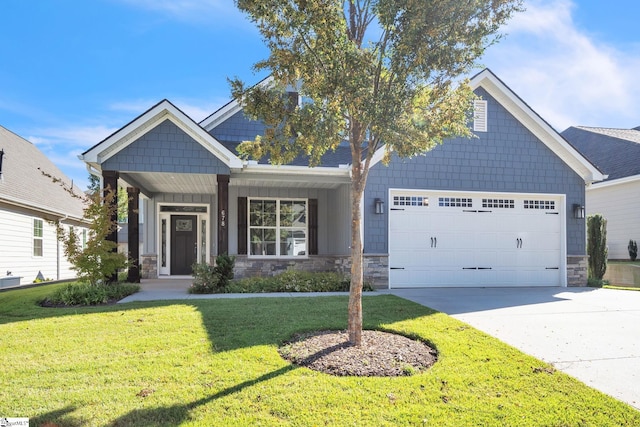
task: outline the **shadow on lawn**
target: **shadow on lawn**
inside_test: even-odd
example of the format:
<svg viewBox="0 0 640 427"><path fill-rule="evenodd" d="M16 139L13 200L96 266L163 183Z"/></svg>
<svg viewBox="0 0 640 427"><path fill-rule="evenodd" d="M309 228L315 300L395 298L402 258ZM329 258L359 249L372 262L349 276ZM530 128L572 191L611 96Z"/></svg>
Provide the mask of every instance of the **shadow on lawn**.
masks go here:
<svg viewBox="0 0 640 427"><path fill-rule="evenodd" d="M246 388L262 382L270 380L298 368L294 365L290 365L273 371L254 379L248 380L209 396L184 405L177 405L138 410L134 410L113 421L109 426L118 427L139 425L152 426L177 425L188 420L190 411L200 406L216 400L241 391Z"/></svg>
<svg viewBox="0 0 640 427"><path fill-rule="evenodd" d="M138 302L90 308L45 308L37 306L33 298L23 301L13 300L9 307L2 305L5 294L0 297L0 324L38 319L112 312L122 312L178 305L197 309L214 353L229 351L261 345L271 345L278 346L296 333L324 330L345 330L347 323L347 309L348 297L342 296L283 298L261 298ZM166 406L149 409L136 409L113 421L112 426L139 425L174 425L188 420L190 411L215 400L234 394L261 382L267 381L296 369L295 365L291 364L255 378L246 380L212 395L189 403ZM365 329L386 329L385 325L433 314L433 310L391 295L363 297L363 317ZM37 417L43 421L52 421L61 425L78 426L66 415L74 409L68 407Z"/></svg>

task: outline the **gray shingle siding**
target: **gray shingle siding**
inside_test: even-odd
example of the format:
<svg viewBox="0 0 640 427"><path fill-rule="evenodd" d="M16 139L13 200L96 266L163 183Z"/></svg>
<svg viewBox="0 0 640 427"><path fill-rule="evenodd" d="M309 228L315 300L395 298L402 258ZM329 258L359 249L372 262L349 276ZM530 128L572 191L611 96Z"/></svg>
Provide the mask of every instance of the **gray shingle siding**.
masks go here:
<svg viewBox="0 0 640 427"><path fill-rule="evenodd" d="M488 133L478 133L479 138L468 139L458 138L446 141L425 155L407 159L393 158L388 167L378 163L370 171L363 201L365 216L364 233L365 253L388 253L388 203L388 188L495 192L565 194L567 207L567 254L585 254L585 233L584 220L573 219L571 207L574 203L584 204L584 194L585 184L582 178L577 174L499 104L483 90L479 89L477 93L488 102ZM386 201L385 215L373 214L376 197Z"/></svg>
<svg viewBox="0 0 640 427"><path fill-rule="evenodd" d="M110 170L146 172L191 173L214 174L229 174L228 166L169 120L165 121L107 160L102 165L102 170Z"/></svg>
<svg viewBox="0 0 640 427"><path fill-rule="evenodd" d="M263 122L250 120L244 116L243 111L239 111L208 132L219 141L232 142L241 142L247 140L253 140L255 136L264 134L265 128Z"/></svg>

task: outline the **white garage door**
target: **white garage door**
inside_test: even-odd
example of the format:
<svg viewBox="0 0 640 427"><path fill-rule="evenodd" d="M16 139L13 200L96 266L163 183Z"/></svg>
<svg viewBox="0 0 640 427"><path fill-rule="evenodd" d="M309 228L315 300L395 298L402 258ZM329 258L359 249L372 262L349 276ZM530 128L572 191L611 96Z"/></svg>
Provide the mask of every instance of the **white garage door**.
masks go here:
<svg viewBox="0 0 640 427"><path fill-rule="evenodd" d="M389 247L390 287L489 286L562 286L565 269L562 259L562 225L564 221L561 196L519 195L502 195L474 193L469 194L394 190L391 194L389 214Z"/></svg>

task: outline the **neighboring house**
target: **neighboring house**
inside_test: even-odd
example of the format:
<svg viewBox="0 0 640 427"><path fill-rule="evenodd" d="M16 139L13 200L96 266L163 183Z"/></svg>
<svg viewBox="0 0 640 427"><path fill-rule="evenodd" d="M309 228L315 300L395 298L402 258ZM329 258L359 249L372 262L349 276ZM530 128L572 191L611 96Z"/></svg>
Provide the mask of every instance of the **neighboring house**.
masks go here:
<svg viewBox="0 0 640 427"><path fill-rule="evenodd" d="M74 227L81 237L86 237L86 229L82 218L84 205L80 200L73 197L61 187L60 183L53 182L52 177L61 180L71 187L71 181L32 143L0 126L0 151L2 152L0 186L0 282L15 284L30 284L37 278L53 280L67 279L76 277L65 256L62 244L57 240L54 222L61 222L66 227ZM19 282L15 279L9 279L8 276L21 278ZM51 176L44 176L43 172Z"/></svg>
<svg viewBox="0 0 640 427"><path fill-rule="evenodd" d="M365 277L380 287L461 286L561 286L586 284L585 219L574 213L574 206L584 206L585 185L605 177L492 73L485 69L470 81L482 101L476 102L477 115L474 126L478 138L449 140L424 155L409 159L393 158L388 167L381 163L383 151L376 153L362 202ZM232 101L198 124L165 99L80 156L112 188L118 183L128 186L129 195L141 194L144 233L141 271L143 278L190 274L193 261L211 262L216 253L236 255L236 276L267 275L289 267L317 270L348 271L350 250L350 151L347 145L325 155L319 167L308 168L303 158L287 166L274 166L265 161L242 161L234 151L239 143L265 131L262 123L246 119L238 102Z"/></svg>
<svg viewBox="0 0 640 427"><path fill-rule="evenodd" d="M632 129L621 129L586 127L569 127L562 134L576 149L608 176L606 180L587 187L586 194L586 206L587 214L601 214L607 221L607 239L609 259L629 259L627 246L630 239L640 241L640 127Z"/></svg>

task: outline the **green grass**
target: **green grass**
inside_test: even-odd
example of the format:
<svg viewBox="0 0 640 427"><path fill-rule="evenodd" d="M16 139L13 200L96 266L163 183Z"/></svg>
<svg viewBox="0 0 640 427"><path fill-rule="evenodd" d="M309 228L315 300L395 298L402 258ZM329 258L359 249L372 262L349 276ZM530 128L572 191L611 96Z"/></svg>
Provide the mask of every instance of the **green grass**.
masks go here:
<svg viewBox="0 0 640 427"><path fill-rule="evenodd" d="M423 338L438 349L441 358L429 371L409 377L391 378L334 377L289 364L278 356L277 346L295 332L343 328L346 323L346 297L289 298L266 298L148 302L90 308L42 309L35 303L59 284L41 287L0 293L0 356L2 364L0 395L0 417L30 417L32 427L52 421L60 426L273 425L317 426L321 425L378 426L416 425L445 426L603 426L640 425L640 412L581 383L539 361L444 314L392 296L363 297L365 328L377 328Z"/></svg>

